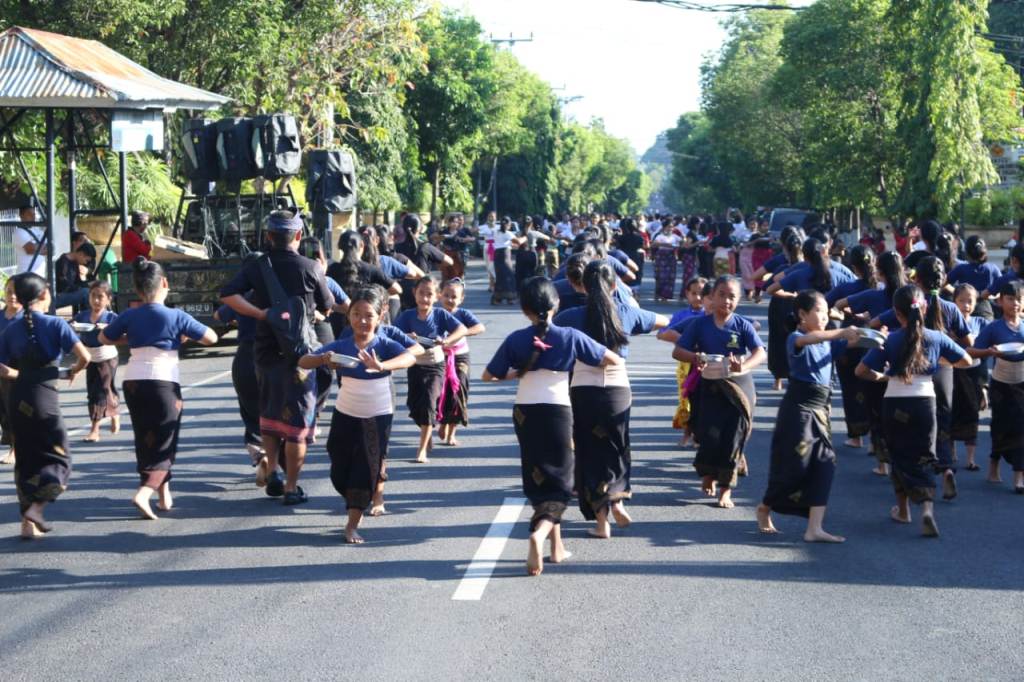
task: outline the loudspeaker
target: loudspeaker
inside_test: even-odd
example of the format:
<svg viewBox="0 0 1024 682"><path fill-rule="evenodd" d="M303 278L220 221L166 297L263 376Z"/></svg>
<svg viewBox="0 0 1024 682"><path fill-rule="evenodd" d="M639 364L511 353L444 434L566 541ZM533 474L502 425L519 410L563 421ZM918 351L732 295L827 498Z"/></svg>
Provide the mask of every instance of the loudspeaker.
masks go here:
<svg viewBox="0 0 1024 682"><path fill-rule="evenodd" d="M234 183L256 178L260 173L255 160L256 154L253 142L253 120L246 118L225 118L216 123L217 136L216 141L217 160L221 179Z"/></svg>
<svg viewBox="0 0 1024 682"><path fill-rule="evenodd" d="M217 132L215 124L207 119L191 119L184 122L182 127L181 142L183 149L183 164L185 174L193 186L193 190L196 195L204 195L210 191L210 184L219 179L219 170L217 156Z"/></svg>
<svg viewBox="0 0 1024 682"><path fill-rule="evenodd" d="M297 122L294 117L288 114L257 115L253 120L252 146L255 151L254 158L259 174L266 179L273 180L296 175L300 169L301 159L301 147Z"/></svg>
<svg viewBox="0 0 1024 682"><path fill-rule="evenodd" d="M348 153L340 150L313 150L309 156L306 193L306 201L314 214L348 212L356 207L356 183L354 158Z"/></svg>

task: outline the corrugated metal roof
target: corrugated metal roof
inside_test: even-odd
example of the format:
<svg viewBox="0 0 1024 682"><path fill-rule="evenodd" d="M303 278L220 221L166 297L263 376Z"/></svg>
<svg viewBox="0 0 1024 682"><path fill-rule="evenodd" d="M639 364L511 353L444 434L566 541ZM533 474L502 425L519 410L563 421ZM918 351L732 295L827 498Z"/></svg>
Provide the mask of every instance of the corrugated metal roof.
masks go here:
<svg viewBox="0 0 1024 682"><path fill-rule="evenodd" d="M178 108L206 110L215 108L229 101L226 97L160 77L99 42L19 27L12 27L0 33L0 107L116 108L127 109L156 108L171 110Z"/></svg>

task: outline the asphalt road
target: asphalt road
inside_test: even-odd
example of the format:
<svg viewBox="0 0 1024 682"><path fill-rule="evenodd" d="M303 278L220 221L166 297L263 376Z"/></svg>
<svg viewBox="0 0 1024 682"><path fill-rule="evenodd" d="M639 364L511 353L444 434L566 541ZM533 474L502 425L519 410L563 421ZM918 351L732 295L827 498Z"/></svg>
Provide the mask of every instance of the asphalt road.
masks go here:
<svg viewBox="0 0 1024 682"><path fill-rule="evenodd" d="M521 496L518 459L510 412L514 386L473 384L472 421L457 449L436 448L430 465L413 464L415 429L402 409L397 410L390 458L387 517L365 521L363 547L342 544L343 504L329 483L323 439L312 450L301 481L312 499L306 506L286 508L254 488L228 375L233 347L186 354L182 386L207 382L185 393L185 420L174 481L176 509L156 523L138 520L128 499L137 484L128 419L124 433L95 445L73 442L75 470L69 490L48 512L57 530L39 541L20 541L11 469L0 475L0 677L5 680L98 679L550 679L556 678L794 680L1021 679L1023 614L1022 496L984 481L983 473L961 473L959 499L936 505L942 537L932 541L887 519L892 496L888 482L870 473L873 461L862 452L843 448L825 528L849 538L841 547L803 544L803 520L777 516L781 536L761 536L755 528L754 507L765 487L769 440L780 395L770 390L770 376L759 371L755 434L748 448L752 476L741 481L733 511L716 509L701 495L691 465L692 451L679 450L670 422L677 392L669 346L647 337L634 339L629 364L633 387L634 525L605 541L590 539L578 510L569 510L563 528L571 559L534 579L524 576L528 511L522 510L479 601L452 601L461 580L504 500ZM489 327L471 342L474 378L506 333L526 323L515 307L489 308L478 263L472 270L469 306ZM87 425L82 386L62 394L69 428ZM838 397L834 420L836 442L845 439ZM986 425L978 450L983 464L990 444ZM763 321L766 304L742 310Z"/></svg>

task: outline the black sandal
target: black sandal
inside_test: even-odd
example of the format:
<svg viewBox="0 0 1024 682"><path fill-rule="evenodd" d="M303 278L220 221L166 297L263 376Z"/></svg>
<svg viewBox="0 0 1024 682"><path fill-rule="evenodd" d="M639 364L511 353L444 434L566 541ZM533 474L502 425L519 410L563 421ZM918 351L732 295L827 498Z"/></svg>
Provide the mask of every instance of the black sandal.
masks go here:
<svg viewBox="0 0 1024 682"><path fill-rule="evenodd" d="M308 498L301 487L297 486L295 491L284 492L283 505L288 506L292 506L308 502Z"/></svg>
<svg viewBox="0 0 1024 682"><path fill-rule="evenodd" d="M980 470L980 466L978 464L974 463L970 463L965 466L966 471L978 471Z"/></svg>

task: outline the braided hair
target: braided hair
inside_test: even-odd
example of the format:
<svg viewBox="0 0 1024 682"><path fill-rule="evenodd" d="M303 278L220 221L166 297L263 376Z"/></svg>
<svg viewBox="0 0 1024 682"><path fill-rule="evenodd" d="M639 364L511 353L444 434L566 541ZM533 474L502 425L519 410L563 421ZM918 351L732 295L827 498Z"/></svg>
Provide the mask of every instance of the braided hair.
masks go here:
<svg viewBox="0 0 1024 682"><path fill-rule="evenodd" d="M941 332L945 331L944 323L939 295L946 282L945 269L941 260L933 255L921 260L915 270L915 274L918 285L926 294L928 307L924 322L926 327Z"/></svg>
<svg viewBox="0 0 1024 682"><path fill-rule="evenodd" d="M25 323L28 336L34 349L38 349L39 345L35 330L31 306L43 297L47 289L47 284L45 279L39 275L31 272L15 275L12 279L16 298L23 308L23 319Z"/></svg>
<svg viewBox="0 0 1024 682"><path fill-rule="evenodd" d="M534 327L534 336L542 342L548 333L552 318L558 306L558 293L551 281L546 278L537 276L525 281L519 292L520 305L524 313L536 315L538 319ZM536 347L525 365L517 371L517 377L521 377L532 370L542 350Z"/></svg>

